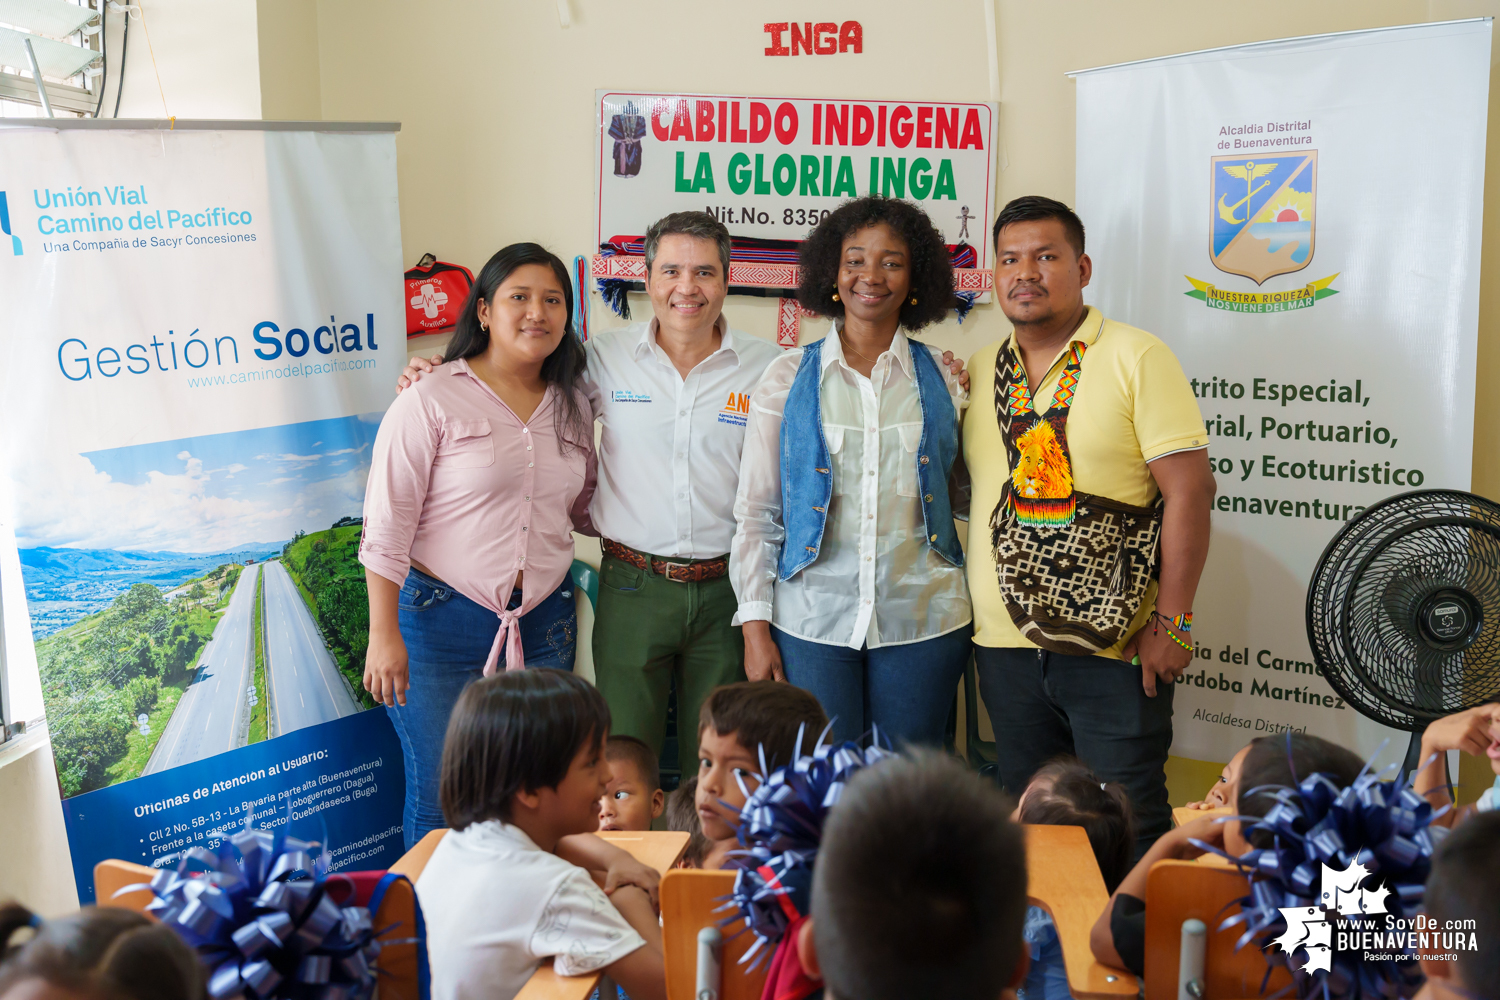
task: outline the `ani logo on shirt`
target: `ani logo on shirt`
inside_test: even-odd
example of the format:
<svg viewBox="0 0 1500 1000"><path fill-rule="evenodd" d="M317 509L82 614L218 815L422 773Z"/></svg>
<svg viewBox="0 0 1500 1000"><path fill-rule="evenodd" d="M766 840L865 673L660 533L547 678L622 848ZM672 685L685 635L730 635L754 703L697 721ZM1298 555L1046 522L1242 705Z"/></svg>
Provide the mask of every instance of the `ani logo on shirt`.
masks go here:
<svg viewBox="0 0 1500 1000"><path fill-rule="evenodd" d="M724 406L718 414L718 422L725 423L741 427L746 425L749 408L749 395L744 393L738 393L730 391Z"/></svg>

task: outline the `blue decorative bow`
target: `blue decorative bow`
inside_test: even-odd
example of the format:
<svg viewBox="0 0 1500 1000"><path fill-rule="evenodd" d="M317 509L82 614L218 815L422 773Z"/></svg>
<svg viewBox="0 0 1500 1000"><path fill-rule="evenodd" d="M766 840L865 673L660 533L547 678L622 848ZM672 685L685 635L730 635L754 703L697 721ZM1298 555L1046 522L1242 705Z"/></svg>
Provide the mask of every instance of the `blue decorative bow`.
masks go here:
<svg viewBox="0 0 1500 1000"><path fill-rule="evenodd" d="M725 908L737 911L725 923L741 917L758 940L740 960L754 968L772 952L797 914L806 914L812 867L820 844L823 822L855 772L891 754L875 745L865 750L855 743L825 744L826 728L811 755L801 754L804 731L799 732L792 763L768 774L762 750L760 786L746 796L738 827L738 838L743 848L730 853L729 866L738 869L733 892Z"/></svg>
<svg viewBox="0 0 1500 1000"><path fill-rule="evenodd" d="M1382 884L1390 891L1384 900L1385 913L1409 921L1421 905L1435 845L1429 828L1436 815L1430 804L1412 789L1409 777L1393 783L1372 769L1373 758L1352 784L1342 790L1325 774L1311 774L1294 787L1260 787L1242 794L1274 795L1274 804L1262 818L1240 817L1250 842L1270 840L1271 844L1235 858L1199 840L1193 843L1230 860L1250 876L1249 895L1238 901L1241 912L1221 922L1221 930L1244 924L1236 949L1255 941L1264 947L1288 930L1282 908L1313 907L1323 904L1322 866L1342 871L1362 863L1371 872L1365 882ZM1365 960L1364 949L1338 948L1336 937L1329 971L1292 967L1282 950L1267 957L1288 965L1299 997L1412 997L1424 982L1413 951L1382 947L1373 953L1396 957ZM1327 916L1341 930L1375 930L1375 925L1358 927L1332 911Z"/></svg>
<svg viewBox="0 0 1500 1000"><path fill-rule="evenodd" d="M223 834L216 851L194 846L180 853L175 869L162 868L148 884L128 886L115 895L150 888L156 896L145 911L183 936L209 968L209 994L214 1000L288 998L311 1000L365 1000L376 986L376 964L381 946L368 907L338 905L327 891L328 854L321 843L249 828L233 834Z"/></svg>

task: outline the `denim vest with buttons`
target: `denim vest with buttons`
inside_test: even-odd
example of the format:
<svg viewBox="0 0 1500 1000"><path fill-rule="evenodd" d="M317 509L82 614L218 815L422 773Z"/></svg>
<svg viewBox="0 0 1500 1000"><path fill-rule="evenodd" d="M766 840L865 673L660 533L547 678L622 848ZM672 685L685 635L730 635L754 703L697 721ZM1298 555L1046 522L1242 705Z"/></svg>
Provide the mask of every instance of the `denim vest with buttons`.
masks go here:
<svg viewBox="0 0 1500 1000"><path fill-rule="evenodd" d="M785 535L778 568L779 578L785 582L818 558L833 489L831 455L823 429L821 406L822 339L807 346L787 397L780 430L780 465L782 489L782 517ZM959 447L956 412L940 369L925 346L908 339L922 417L922 432L915 462L928 546L953 566L962 567L964 558L954 525L948 489L949 475Z"/></svg>

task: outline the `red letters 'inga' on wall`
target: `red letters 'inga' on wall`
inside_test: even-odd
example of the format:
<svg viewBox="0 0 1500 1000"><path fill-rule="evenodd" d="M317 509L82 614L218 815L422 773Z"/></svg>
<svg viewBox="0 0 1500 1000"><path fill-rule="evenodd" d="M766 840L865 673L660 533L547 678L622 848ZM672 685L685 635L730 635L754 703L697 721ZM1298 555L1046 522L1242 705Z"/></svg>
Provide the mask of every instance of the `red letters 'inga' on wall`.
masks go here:
<svg viewBox="0 0 1500 1000"><path fill-rule="evenodd" d="M841 24L805 22L799 23L785 22L764 24L763 31L771 36L771 45L763 50L766 56L825 55L849 52L862 54L862 27L859 21L846 21Z"/></svg>

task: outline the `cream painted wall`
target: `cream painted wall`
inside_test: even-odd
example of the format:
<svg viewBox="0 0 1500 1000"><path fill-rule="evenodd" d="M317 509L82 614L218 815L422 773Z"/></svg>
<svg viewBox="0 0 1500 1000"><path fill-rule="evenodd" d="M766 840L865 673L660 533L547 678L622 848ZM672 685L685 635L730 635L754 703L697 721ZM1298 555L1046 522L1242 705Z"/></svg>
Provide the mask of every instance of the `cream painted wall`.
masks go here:
<svg viewBox="0 0 1500 1000"><path fill-rule="evenodd" d="M591 252L594 136L591 126L595 88L675 89L793 96L981 101L990 99L983 0L942 0L919 7L885 0L855 4L810 0L793 5L763 2L685 8L655 0L624 4L595 0L569 0L573 25L562 29L554 3L496 4L491 0L445 0L416 7L395 0L316 0L322 118L402 121L398 144L403 240L408 261L427 251L477 267L499 246L519 239L539 240L565 257ZM1052 4L996 0L1002 112L997 204L1034 192L1072 202L1074 194L1075 92L1068 70L1263 39L1500 13L1500 0L1274 0L1248 6L1185 0L1071 0ZM1491 252L1483 264L1473 489L1500 498L1500 398L1486 390L1500 375L1500 253ZM762 23L792 20L861 20L866 44L862 56L765 58ZM951 320L927 334L929 341L967 355L1009 331L996 306L980 305L962 326ZM1219 763L1172 759L1168 774L1174 803L1197 797L1217 777ZM725 311L736 326L766 338L774 337L774 300L731 297ZM1491 146L1484 234L1490 247L1500 246L1500 147ZM621 323L594 298L593 323L606 328ZM1490 781L1483 766L1463 774L1465 784L1483 788ZM636 317L650 314L643 297L631 297ZM1492 87L1490 135L1500 110ZM434 337L409 346L430 353Z"/></svg>
<svg viewBox="0 0 1500 1000"><path fill-rule="evenodd" d="M319 40L317 4L312 0L257 0L256 9L261 109L261 117L270 120L314 120L322 118L319 70Z"/></svg>
<svg viewBox="0 0 1500 1000"><path fill-rule="evenodd" d="M260 67L258 59L257 0L131 0L142 12L131 20L119 118L257 119L261 117ZM118 93L115 82L125 15L113 12L108 16L110 80L105 97L103 117L111 117Z"/></svg>
<svg viewBox="0 0 1500 1000"><path fill-rule="evenodd" d="M409 262L427 250L477 268L493 252L513 240L538 240L565 258L593 252L594 92L596 88L671 89L794 96L984 101L990 97L982 4L978 2L916 6L885 0L854 4L816 0L781 6L762 2L684 7L655 0L624 4L593 0L570 0L573 26L562 29L554 2L496 4L490 0L460 0L422 5L420 17L398 0L318 0L322 114L325 119L389 119L403 122L398 140L403 240ZM765 57L764 22L859 19L864 26L863 55ZM732 323L748 332L774 338L775 300L735 296L725 309ZM963 329L951 322L931 337L936 344L976 347L1000 334L993 316ZM594 297L593 321L606 327L621 323ZM633 315L650 315L644 296L634 296ZM939 8L952 12L944 21L931 16Z"/></svg>
<svg viewBox="0 0 1500 1000"><path fill-rule="evenodd" d="M0 746L0 902L15 900L48 918L77 910L78 902L50 746L44 728Z"/></svg>
<svg viewBox="0 0 1500 1000"><path fill-rule="evenodd" d="M404 123L398 142L404 247L409 261L428 250L476 266L501 245L519 239L538 239L564 256L590 252L593 175L593 91L600 87L671 88L800 96L988 100L989 93L983 0L944 0L917 8L890 0L853 4L813 0L786 7L764 2L685 9L656 0L625 4L594 0L570 0L573 27L561 28L554 3L496 4L491 0L447 0L415 6L396 0L317 0L321 112L324 119L394 119ZM1250 6L1174 0L1071 0L1056 4L997 0L1002 109L998 203L1028 192L1072 200L1074 192L1074 85L1067 70L1269 38L1500 13L1500 0L1273 0ZM1500 252L1483 261L1473 488L1500 497L1500 397L1484 390L1500 376ZM864 26L865 53L825 57L765 58L764 21L859 18ZM993 304L978 306L963 327L952 321L931 332L930 341L967 354L1007 332L1007 323ZM774 334L774 301L732 296L726 311L736 325L767 338ZM1493 248L1500 231L1500 149L1490 149L1484 235ZM594 297L593 322L606 327L619 323ZM1500 105L1492 92L1490 134L1495 142ZM632 307L638 317L648 310L638 295Z"/></svg>

